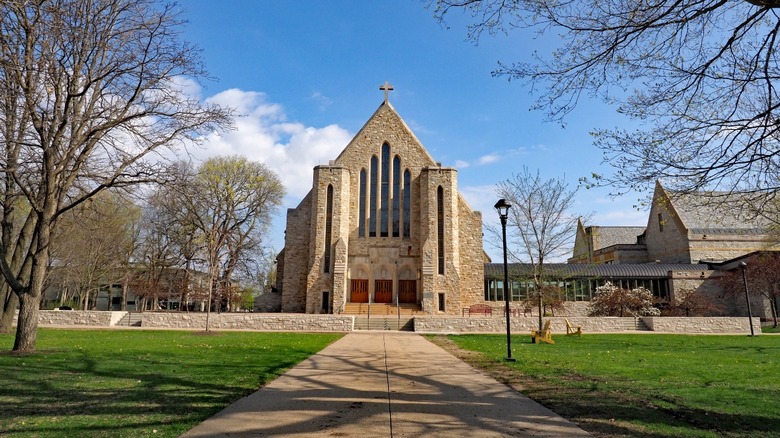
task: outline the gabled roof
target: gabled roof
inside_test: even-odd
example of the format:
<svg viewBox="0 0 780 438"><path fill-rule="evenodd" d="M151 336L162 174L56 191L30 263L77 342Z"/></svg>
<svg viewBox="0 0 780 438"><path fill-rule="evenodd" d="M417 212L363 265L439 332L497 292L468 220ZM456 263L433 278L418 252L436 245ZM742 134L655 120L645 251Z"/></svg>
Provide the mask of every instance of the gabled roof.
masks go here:
<svg viewBox="0 0 780 438"><path fill-rule="evenodd" d="M389 101L384 101L372 115L344 149L334 161L338 164L351 148L364 137L364 133L370 125L381 122L382 117L388 115L394 118L399 122L406 134L410 137L412 141L420 150L424 156L428 159L431 166L435 165L436 162L414 133L393 107ZM378 140L383 141L388 140L383 138Z"/></svg>
<svg viewBox="0 0 780 438"><path fill-rule="evenodd" d="M594 251L615 245L631 245L637 243L637 236L641 235L645 231L645 227L629 226L591 226L592 232L597 229L598 233L598 239L594 239Z"/></svg>
<svg viewBox="0 0 780 438"><path fill-rule="evenodd" d="M743 195L723 192L710 192L682 193L674 192L664 189L657 181L657 193L660 189L671 205L667 206L668 211L677 215L687 230L697 234L764 234L768 223L765 219L744 211Z"/></svg>

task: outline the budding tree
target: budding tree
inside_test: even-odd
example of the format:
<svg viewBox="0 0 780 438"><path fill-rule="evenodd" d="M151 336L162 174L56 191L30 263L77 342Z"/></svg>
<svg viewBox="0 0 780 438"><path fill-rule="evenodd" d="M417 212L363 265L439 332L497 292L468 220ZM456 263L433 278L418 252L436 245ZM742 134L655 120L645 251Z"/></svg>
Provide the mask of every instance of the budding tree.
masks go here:
<svg viewBox="0 0 780 438"><path fill-rule="evenodd" d="M516 260L525 260L532 265L534 289L539 315L539 330L542 330L542 322L544 295L545 291L551 292L553 298L559 294L556 288L547 287L548 274L545 270L545 263L552 258L561 257L570 251L574 238L579 217L571 214L577 189L570 189L562 178L543 179L539 172L532 173L525 166L522 171L508 179L498 183L497 190L498 196L505 199L512 205L508 212L507 226L508 246L518 249L512 252L512 258ZM501 235L499 230L488 228L494 240Z"/></svg>

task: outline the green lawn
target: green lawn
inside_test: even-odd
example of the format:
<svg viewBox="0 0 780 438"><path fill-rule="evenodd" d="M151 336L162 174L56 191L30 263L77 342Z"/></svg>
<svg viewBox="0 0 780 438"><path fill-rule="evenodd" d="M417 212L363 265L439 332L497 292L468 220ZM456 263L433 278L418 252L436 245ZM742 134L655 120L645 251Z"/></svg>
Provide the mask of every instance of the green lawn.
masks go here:
<svg viewBox="0 0 780 438"><path fill-rule="evenodd" d="M506 336L466 335L448 337L460 348L474 352L469 354L459 351L461 357L501 380L511 384L528 396L597 435L665 437L780 436L780 337L649 335L585 335L581 338L554 335L555 345L531 345L527 336L513 337L513 356L518 360L514 363L506 362Z"/></svg>
<svg viewBox="0 0 780 438"><path fill-rule="evenodd" d="M30 355L16 355L8 353L13 344L13 335L0 335L0 436L6 437L175 437L217 412L230 403L251 392L339 338L340 334L311 334L228 332L207 335L191 332L132 330L64 330L40 329L38 337L38 353Z"/></svg>

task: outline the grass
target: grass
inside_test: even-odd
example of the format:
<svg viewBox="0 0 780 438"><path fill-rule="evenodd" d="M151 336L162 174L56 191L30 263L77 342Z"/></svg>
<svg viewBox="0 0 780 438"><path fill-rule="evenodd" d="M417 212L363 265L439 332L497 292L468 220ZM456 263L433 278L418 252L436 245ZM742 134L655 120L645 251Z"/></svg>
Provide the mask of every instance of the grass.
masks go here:
<svg viewBox="0 0 780 438"><path fill-rule="evenodd" d="M769 326L766 326L762 327L762 332L765 333L780 333L780 326L776 327Z"/></svg>
<svg viewBox="0 0 780 438"><path fill-rule="evenodd" d="M67 330L39 329L38 352L30 355L16 355L8 352L13 344L13 335L0 334L0 435L4 437L176 437L234 401L250 393L340 337L336 334L225 332L207 335L191 332L132 330Z"/></svg>
<svg viewBox="0 0 780 438"><path fill-rule="evenodd" d="M506 361L506 337L490 335L466 335L434 338L434 341L453 349L457 355L598 436L695 437L780 436L780 379L777 372L780 361L780 337L652 335L585 335L581 338L555 336L556 345L530 345L528 337L513 337L513 355L518 361L511 363Z"/></svg>

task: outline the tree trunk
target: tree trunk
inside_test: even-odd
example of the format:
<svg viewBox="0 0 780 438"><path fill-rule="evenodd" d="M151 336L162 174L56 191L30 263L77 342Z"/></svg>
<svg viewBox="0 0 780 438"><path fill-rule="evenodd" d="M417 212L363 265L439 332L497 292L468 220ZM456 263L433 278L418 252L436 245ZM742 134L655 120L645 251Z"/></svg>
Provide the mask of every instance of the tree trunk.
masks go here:
<svg viewBox="0 0 780 438"><path fill-rule="evenodd" d="M122 311L126 311L127 309L127 294L129 286L129 275L130 274L126 273L123 283L122 290L122 297L120 306L120 310Z"/></svg>
<svg viewBox="0 0 780 438"><path fill-rule="evenodd" d="M31 352L35 350L37 338L37 330L39 314L40 296L29 293L24 293L19 297L20 309L17 324L16 336L13 350L21 352Z"/></svg>
<svg viewBox="0 0 780 438"><path fill-rule="evenodd" d="M17 296L7 284L2 287L3 292L0 294L3 304L2 314L0 314L0 333L10 333L12 329L13 318L19 301Z"/></svg>

